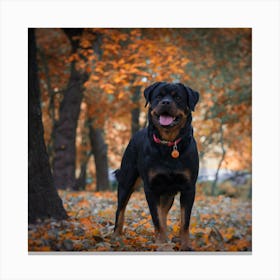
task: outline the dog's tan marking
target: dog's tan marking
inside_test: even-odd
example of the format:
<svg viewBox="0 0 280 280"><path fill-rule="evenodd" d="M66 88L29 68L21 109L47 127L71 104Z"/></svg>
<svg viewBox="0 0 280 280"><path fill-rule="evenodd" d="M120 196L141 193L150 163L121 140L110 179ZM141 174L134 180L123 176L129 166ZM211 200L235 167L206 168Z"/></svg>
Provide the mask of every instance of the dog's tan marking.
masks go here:
<svg viewBox="0 0 280 280"><path fill-rule="evenodd" d="M131 195L139 185L142 180L138 177L135 182L132 188L131 189L130 193L127 198L127 199L124 203L123 208L120 210L117 223L116 228L113 234L113 237L117 237L121 235L122 235L124 222L125 215L125 211L126 207Z"/></svg>
<svg viewBox="0 0 280 280"><path fill-rule="evenodd" d="M180 234L180 242L181 240L180 250L185 251L189 250L189 228L185 229L185 208L183 207L181 207L181 217Z"/></svg>
<svg viewBox="0 0 280 280"><path fill-rule="evenodd" d="M113 237L117 237L121 235L122 235L123 226L124 222L124 216L125 208L121 209L123 210L120 210L118 218L117 225L116 229L113 234Z"/></svg>
<svg viewBox="0 0 280 280"><path fill-rule="evenodd" d="M158 172L152 169L148 171L148 175L149 181L153 180L154 177L158 175Z"/></svg>
<svg viewBox="0 0 280 280"><path fill-rule="evenodd" d="M156 230L156 242L159 243L165 243L167 239L167 215L173 203L174 199L174 195L164 195L166 196L162 196L161 195L159 204L157 207L158 216L160 225L159 230Z"/></svg>
<svg viewBox="0 0 280 280"><path fill-rule="evenodd" d="M188 181L191 181L191 171L188 169L185 170L181 173L186 177Z"/></svg>
<svg viewBox="0 0 280 280"><path fill-rule="evenodd" d="M152 119L154 124L158 130L161 138L161 140L170 141L172 141L171 142L176 140L178 136L180 131L185 125L187 117L186 113L184 111L177 108L176 109L175 104L173 109L172 107L172 113L170 114L177 117L180 116L181 120L176 126L170 127L165 128L161 126L158 122L158 109L157 107L152 110L151 113Z"/></svg>

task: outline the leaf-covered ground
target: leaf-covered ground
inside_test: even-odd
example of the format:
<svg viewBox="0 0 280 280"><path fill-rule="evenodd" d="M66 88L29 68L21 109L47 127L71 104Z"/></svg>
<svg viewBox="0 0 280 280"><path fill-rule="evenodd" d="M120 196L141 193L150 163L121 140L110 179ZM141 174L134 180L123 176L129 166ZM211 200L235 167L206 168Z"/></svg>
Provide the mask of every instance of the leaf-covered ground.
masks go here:
<svg viewBox="0 0 280 280"><path fill-rule="evenodd" d="M153 228L147 204L143 192L134 192L127 206L123 239L111 239L113 230L116 205L116 192L74 192L64 191L59 193L64 202L64 206L69 216L69 220L61 221L50 219L28 226L28 243L29 251L92 251L96 252L129 251L135 252L160 251L179 251L179 218L180 212L178 195L168 215L169 237L169 243L159 245L154 243ZM251 221L251 202L234 199L222 196L212 197L197 194L191 218L190 234L191 246L196 251L251 251L252 226Z"/></svg>

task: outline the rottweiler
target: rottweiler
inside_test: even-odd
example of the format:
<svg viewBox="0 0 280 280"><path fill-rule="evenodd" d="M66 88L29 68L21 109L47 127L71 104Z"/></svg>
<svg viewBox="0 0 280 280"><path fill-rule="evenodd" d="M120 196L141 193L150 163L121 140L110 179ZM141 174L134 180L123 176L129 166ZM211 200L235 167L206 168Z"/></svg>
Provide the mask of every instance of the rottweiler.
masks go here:
<svg viewBox="0 0 280 280"><path fill-rule="evenodd" d="M135 134L130 141L124 153L122 160L120 169L115 172L118 183L118 203L113 237L116 237L122 234L124 219L125 208L134 189L135 183L139 177L143 180L145 193L155 230L155 237L156 243L163 243L167 242L167 227L166 223L167 215L173 203L175 195L179 192L180 196L181 221L180 230L180 250L184 251L191 250L189 243L189 230L190 218L195 196L195 187L197 179L199 167L199 160L196 142L193 135L192 118L192 114L199 99L199 93L180 83L157 82L144 89L144 96L146 100L146 107L149 103L148 116L148 126Z"/></svg>

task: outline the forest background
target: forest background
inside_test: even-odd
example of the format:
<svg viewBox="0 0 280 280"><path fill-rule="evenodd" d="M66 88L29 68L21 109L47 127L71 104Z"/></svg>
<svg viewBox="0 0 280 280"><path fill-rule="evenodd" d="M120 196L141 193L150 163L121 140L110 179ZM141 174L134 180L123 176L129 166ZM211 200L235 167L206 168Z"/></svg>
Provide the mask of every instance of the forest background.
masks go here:
<svg viewBox="0 0 280 280"><path fill-rule="evenodd" d="M201 164L198 193L198 204L207 202L216 211L210 215L203 205L195 211L193 238L194 247L204 250L251 250L251 236L251 146L252 111L251 74L251 29L225 28L206 29L202 28L188 29L137 29L133 28L117 29L75 28L59 29L35 29L36 54L44 135L55 188L58 189L68 215L83 219L78 221L86 228L90 228L96 242L85 245L73 241L73 236L65 237L55 244L48 234L43 237L37 227L30 227L29 250L126 250L136 250L140 248L133 242L108 245L107 235L102 230L110 228L112 224L107 221L103 227L99 228L102 222L93 221L92 214L93 205L105 203L98 213L99 217L114 217L108 207L108 201L115 203L116 182L110 172L119 166L122 154L132 134L147 124L147 119L143 91L145 87L156 81L181 82L200 92L200 101L193 115L194 131L198 145ZM240 223L235 227L230 214L222 224L217 223L219 213L226 204L230 204L229 209L244 207L245 212L243 217L235 217ZM146 220L148 213L142 211L140 215ZM178 227L171 222L170 226L176 232ZM90 213L81 213L81 209L90 209ZM142 240L142 244L149 244L149 240ZM177 246L175 238L172 250ZM47 224L41 224L46 230ZM147 246L152 250L156 248Z"/></svg>

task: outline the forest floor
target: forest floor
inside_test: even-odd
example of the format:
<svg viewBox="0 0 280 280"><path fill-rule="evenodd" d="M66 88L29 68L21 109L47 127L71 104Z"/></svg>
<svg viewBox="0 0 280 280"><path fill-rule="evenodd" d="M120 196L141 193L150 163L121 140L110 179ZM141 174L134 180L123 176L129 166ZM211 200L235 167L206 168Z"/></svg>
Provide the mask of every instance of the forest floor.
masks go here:
<svg viewBox="0 0 280 280"><path fill-rule="evenodd" d="M48 219L28 226L28 244L29 252L56 251L74 251L107 252L120 251L139 252L160 251L175 252L179 250L179 228L180 214L179 197L177 196L168 216L169 242L161 245L154 243L153 227L143 191L133 193L127 207L123 237L119 239L112 239L116 206L116 192L80 192L58 191L70 219L62 221ZM192 214L190 228L190 239L192 248L196 251L210 252L217 251L231 252L235 251L252 251L252 224L251 201L240 200L222 196L213 197L197 194Z"/></svg>

